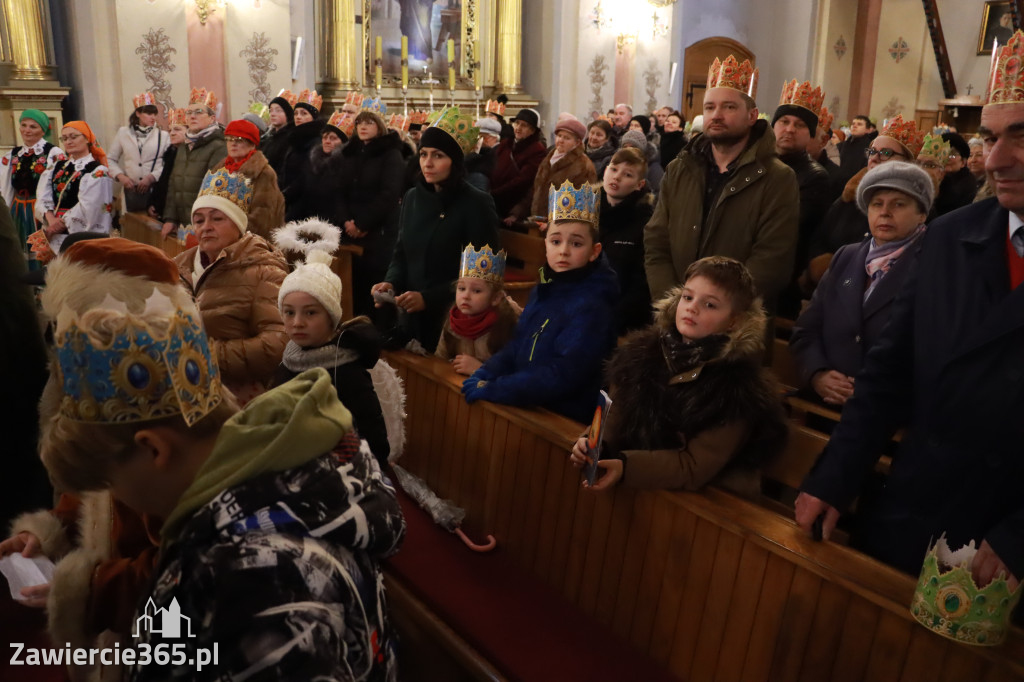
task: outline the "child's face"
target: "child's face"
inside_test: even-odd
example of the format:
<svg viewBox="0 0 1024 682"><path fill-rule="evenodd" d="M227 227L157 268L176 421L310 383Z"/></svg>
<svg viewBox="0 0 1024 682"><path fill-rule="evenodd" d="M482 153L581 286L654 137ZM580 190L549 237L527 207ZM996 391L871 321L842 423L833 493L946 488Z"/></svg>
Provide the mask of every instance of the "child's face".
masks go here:
<svg viewBox="0 0 1024 682"><path fill-rule="evenodd" d="M588 223L568 221L549 224L547 229L545 240L547 265L555 272L564 272L580 268L593 261L598 257L601 251L601 243L595 243L591 233L591 227Z"/></svg>
<svg viewBox="0 0 1024 682"><path fill-rule="evenodd" d="M603 181L603 187L607 196L613 199L621 200L643 187L645 180L640 174L639 167L623 163L609 164L605 169Z"/></svg>
<svg viewBox="0 0 1024 682"><path fill-rule="evenodd" d="M291 340L301 347L306 348L322 346L330 341L334 333L334 325L326 309L312 296L303 292L291 292L282 301L281 312L286 332Z"/></svg>
<svg viewBox="0 0 1024 682"><path fill-rule="evenodd" d="M685 283L675 316L677 330L686 340L695 341L711 335L723 333L729 330L735 318L731 300L725 291L705 277L696 275Z"/></svg>
<svg viewBox="0 0 1024 682"><path fill-rule="evenodd" d="M497 305L500 296L500 292L494 290L491 284L481 279L473 277L462 277L457 282L455 303L461 313L467 316L474 316L485 312L490 308Z"/></svg>

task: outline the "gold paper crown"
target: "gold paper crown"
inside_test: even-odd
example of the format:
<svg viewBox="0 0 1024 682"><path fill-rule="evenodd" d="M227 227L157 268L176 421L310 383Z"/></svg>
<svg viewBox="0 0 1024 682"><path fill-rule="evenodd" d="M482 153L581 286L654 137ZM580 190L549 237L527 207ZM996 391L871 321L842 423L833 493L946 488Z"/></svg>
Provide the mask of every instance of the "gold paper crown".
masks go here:
<svg viewBox="0 0 1024 682"><path fill-rule="evenodd" d="M202 181L197 197L208 196L216 196L227 200L238 206L242 212L247 214L253 199L253 188L250 179L241 173L232 173L223 167L215 171L208 171Z"/></svg>
<svg viewBox="0 0 1024 682"><path fill-rule="evenodd" d="M785 83L779 101L780 106L785 105L798 106L808 110L818 116L820 124L821 112L825 96L820 87L812 87L808 80L800 84L796 79Z"/></svg>
<svg viewBox="0 0 1024 682"><path fill-rule="evenodd" d="M397 114L392 114L387 121L387 126L389 129L407 131L409 130L410 120L408 116Z"/></svg>
<svg viewBox="0 0 1024 682"><path fill-rule="evenodd" d="M1024 69L1022 65L1024 58L1024 34L1021 30L1017 30L1006 45L993 50L986 102L990 104L996 104L1024 102Z"/></svg>
<svg viewBox="0 0 1024 682"><path fill-rule="evenodd" d="M298 96L287 89L282 89L276 97L286 100L293 109L298 100Z"/></svg>
<svg viewBox="0 0 1024 682"><path fill-rule="evenodd" d="M168 111L168 121L169 125L176 125L187 126L187 115L184 108L178 108Z"/></svg>
<svg viewBox="0 0 1024 682"><path fill-rule="evenodd" d="M151 92L144 92L135 96L132 101L135 109L145 106L156 106L157 104L155 97Z"/></svg>
<svg viewBox="0 0 1024 682"><path fill-rule="evenodd" d="M460 112L459 107L450 107L432 114L427 118L431 121L431 127L436 127L451 136L459 146L464 154L470 153L475 147L479 134L479 129L475 127L473 118Z"/></svg>
<svg viewBox="0 0 1024 682"><path fill-rule="evenodd" d="M728 88L740 91L752 98L756 96L757 83L759 74L758 69L754 68L749 59L739 64L733 55L729 55L724 62L716 58L709 68L706 89L717 88Z"/></svg>
<svg viewBox="0 0 1024 682"><path fill-rule="evenodd" d="M340 111L334 111L328 120L327 125L334 127L343 132L346 137L352 137L355 120L355 114L347 113Z"/></svg>
<svg viewBox="0 0 1024 682"><path fill-rule="evenodd" d="M496 100L491 100L487 100L485 112L503 116L505 114L506 104Z"/></svg>
<svg viewBox="0 0 1024 682"><path fill-rule="evenodd" d="M549 191L549 223L561 220L569 220L585 222L597 227L599 223L600 199L601 184L583 183L578 189L568 180L558 187L552 184Z"/></svg>
<svg viewBox="0 0 1024 682"><path fill-rule="evenodd" d="M924 132L917 130L916 122L912 120L905 121L901 115L897 115L889 120L887 124L880 133L880 135L892 138L901 144L909 150L911 158L916 158L921 149L924 137Z"/></svg>
<svg viewBox="0 0 1024 682"><path fill-rule="evenodd" d="M818 128L819 132L831 130L831 126L834 120L833 116L826 106L823 106L819 115L819 119Z"/></svg>
<svg viewBox="0 0 1024 682"><path fill-rule="evenodd" d="M922 146L917 156L918 159L925 158L932 160L944 167L948 161L951 153L951 148L950 143L946 141L939 135L934 135L926 134L923 140Z"/></svg>
<svg viewBox="0 0 1024 682"><path fill-rule="evenodd" d="M409 113L409 122L412 124L417 124L421 125L427 122L428 118L428 113L423 111L414 111Z"/></svg>
<svg viewBox="0 0 1024 682"><path fill-rule="evenodd" d="M192 88L190 92L189 104L201 104L209 108L210 110L215 111L218 101L215 95L212 91L208 91L204 88Z"/></svg>
<svg viewBox="0 0 1024 682"><path fill-rule="evenodd" d="M460 271L459 277L478 278L499 286L502 284L507 255L505 249L495 253L488 244L477 251L470 242L465 248L461 256Z"/></svg>
<svg viewBox="0 0 1024 682"><path fill-rule="evenodd" d="M297 103L304 103L314 108L318 111L320 111L322 103L322 96L319 95L315 89L314 90L304 89L299 94L297 98Z"/></svg>
<svg viewBox="0 0 1024 682"><path fill-rule="evenodd" d="M349 91L346 96L345 104L351 104L357 107L361 107L364 97L362 93L355 91Z"/></svg>
<svg viewBox="0 0 1024 682"><path fill-rule="evenodd" d="M997 577L983 589L978 588L972 576L970 563L976 552L973 542L955 552L950 551L944 534L928 552L925 558L910 609L913 616L925 627L943 636L961 643L984 646L996 646L1004 640L1010 627L1010 615L1020 599L1022 591L1019 586L1011 592L1004 577Z"/></svg>

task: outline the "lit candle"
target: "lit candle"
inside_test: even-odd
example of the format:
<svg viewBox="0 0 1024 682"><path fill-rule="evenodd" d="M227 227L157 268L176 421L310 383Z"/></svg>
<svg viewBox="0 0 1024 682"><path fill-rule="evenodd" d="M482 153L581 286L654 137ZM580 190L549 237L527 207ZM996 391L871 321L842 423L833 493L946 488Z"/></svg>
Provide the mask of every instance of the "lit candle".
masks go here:
<svg viewBox="0 0 1024 682"><path fill-rule="evenodd" d="M480 42L475 40L474 53L475 64L474 75L474 84L476 90L480 90L482 86L482 63L480 47Z"/></svg>
<svg viewBox="0 0 1024 682"><path fill-rule="evenodd" d="M382 36L377 36L375 40L375 86L379 89L382 83Z"/></svg>
<svg viewBox="0 0 1024 682"><path fill-rule="evenodd" d="M402 34L401 41L401 58L402 62L401 69L401 77L402 87L404 88L408 87L408 37Z"/></svg>
<svg viewBox="0 0 1024 682"><path fill-rule="evenodd" d="M449 79L449 90L455 90L455 72L454 61L455 57L454 50L454 39L448 39L447 44L448 69Z"/></svg>

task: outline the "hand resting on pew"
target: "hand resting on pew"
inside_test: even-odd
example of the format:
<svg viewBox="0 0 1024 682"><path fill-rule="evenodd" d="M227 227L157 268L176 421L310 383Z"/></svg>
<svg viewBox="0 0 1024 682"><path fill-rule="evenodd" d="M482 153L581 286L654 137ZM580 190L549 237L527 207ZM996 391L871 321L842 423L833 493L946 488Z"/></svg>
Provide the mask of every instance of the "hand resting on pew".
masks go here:
<svg viewBox="0 0 1024 682"><path fill-rule="evenodd" d="M805 492L801 492L795 502L795 519L799 527L809 534L813 535L812 529L816 520L824 514L824 518L821 528L821 540L828 540L838 521L840 513L837 509L820 499Z"/></svg>

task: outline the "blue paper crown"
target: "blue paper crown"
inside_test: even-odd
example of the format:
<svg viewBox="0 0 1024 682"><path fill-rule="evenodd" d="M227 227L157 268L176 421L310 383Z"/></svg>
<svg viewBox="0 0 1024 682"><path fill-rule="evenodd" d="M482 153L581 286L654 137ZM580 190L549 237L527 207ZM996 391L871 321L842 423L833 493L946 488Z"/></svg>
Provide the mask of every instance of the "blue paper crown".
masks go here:
<svg viewBox="0 0 1024 682"><path fill-rule="evenodd" d="M383 115L387 112L387 107L384 101L379 97L375 98L368 98L363 100L361 108L378 114L379 115Z"/></svg>
<svg viewBox="0 0 1024 682"><path fill-rule="evenodd" d="M247 214L253 198L253 190L251 182L247 177L240 173L232 174L224 168L215 171L208 171L202 181L198 196L216 196L227 199L238 206L243 212Z"/></svg>
<svg viewBox="0 0 1024 682"><path fill-rule="evenodd" d="M476 251L471 243L465 247L462 253L459 278L467 277L478 278L498 285L502 284L506 261L506 253L503 249L496 254L488 244Z"/></svg>
<svg viewBox="0 0 1024 682"><path fill-rule="evenodd" d="M599 192L602 185L597 184L585 183L578 189L567 179L561 186L556 187L552 183L549 193L549 221L570 220L589 223L595 226L599 225L600 196Z"/></svg>
<svg viewBox="0 0 1024 682"><path fill-rule="evenodd" d="M72 420L97 423L123 423L156 419L180 414L190 426L207 414L221 402L221 378L199 318L179 309L170 317L166 331L157 332L141 318L128 314L122 315L109 346L95 345L86 331L76 319L57 335L57 359L64 394L60 411Z"/></svg>

